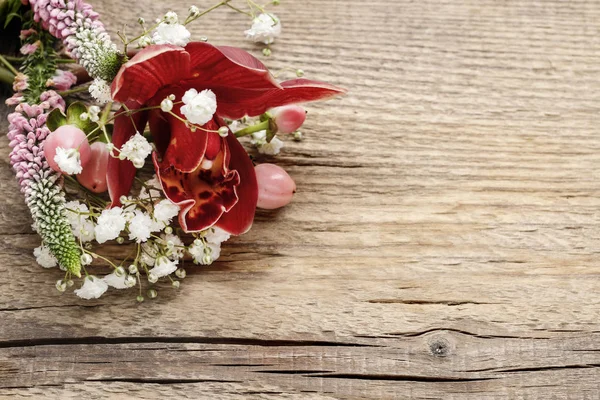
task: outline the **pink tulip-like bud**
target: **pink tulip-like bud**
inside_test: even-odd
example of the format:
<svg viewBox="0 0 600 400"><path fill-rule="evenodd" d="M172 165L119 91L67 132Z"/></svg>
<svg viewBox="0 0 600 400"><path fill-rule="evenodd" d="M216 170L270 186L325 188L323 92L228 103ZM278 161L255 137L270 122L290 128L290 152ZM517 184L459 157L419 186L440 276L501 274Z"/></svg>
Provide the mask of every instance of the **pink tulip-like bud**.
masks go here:
<svg viewBox="0 0 600 400"><path fill-rule="evenodd" d="M285 170L278 166L273 164L266 163L255 166L255 169L258 186L258 200L257 207L265 209L276 209L284 206L290 203L295 192L296 188L295 183Z"/></svg>
<svg viewBox="0 0 600 400"><path fill-rule="evenodd" d="M59 167L55 159L58 147L65 149L77 149L79 152L81 166L85 166L90 159L91 155L91 149L87 138L84 132L80 129L71 125L63 125L56 129L54 132L50 133L44 142L44 154L49 165L54 171L63 172Z"/></svg>
<svg viewBox="0 0 600 400"><path fill-rule="evenodd" d="M109 152L105 143L101 142L96 142L91 145L91 157L81 173L77 175L77 179L81 185L95 193L101 193L107 191L107 178L106 176L109 157Z"/></svg>
<svg viewBox="0 0 600 400"><path fill-rule="evenodd" d="M294 132L300 128L306 119L306 112L303 107L296 105L288 105L286 106L278 107L271 110L270 112L277 127L279 133L285 134Z"/></svg>

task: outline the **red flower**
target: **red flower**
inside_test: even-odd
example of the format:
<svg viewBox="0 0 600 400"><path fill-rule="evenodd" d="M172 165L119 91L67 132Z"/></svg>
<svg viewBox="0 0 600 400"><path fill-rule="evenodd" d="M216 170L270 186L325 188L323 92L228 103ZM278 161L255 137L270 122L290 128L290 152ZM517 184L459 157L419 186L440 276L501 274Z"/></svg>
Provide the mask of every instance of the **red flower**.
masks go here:
<svg viewBox="0 0 600 400"><path fill-rule="evenodd" d="M157 149L153 156L156 172L161 182L166 196L181 207L179 223L186 232L199 231L215 225L233 234L241 234L250 229L254 216L258 193L254 167L247 153L232 133L223 138L216 133L198 129L192 131L184 122L158 109L133 112L130 116L122 113L114 120L113 143L118 149L137 131L142 132L148 124ZM179 102L187 90L193 88L199 91L209 89L215 93L217 100L217 110L212 121L204 125L204 129L216 131L225 124L222 118L239 119L246 115L257 117L272 107L321 99L340 94L344 90L320 82L298 79L277 83L263 64L245 51L231 47L217 47L197 41L183 48L169 45L158 45L147 47L122 66L112 85L112 97L131 110L157 106L167 95L174 94ZM120 205L119 197L129 192L136 172L130 161L111 158L108 165L107 180L113 207ZM172 111L180 116L180 107L176 105Z"/></svg>

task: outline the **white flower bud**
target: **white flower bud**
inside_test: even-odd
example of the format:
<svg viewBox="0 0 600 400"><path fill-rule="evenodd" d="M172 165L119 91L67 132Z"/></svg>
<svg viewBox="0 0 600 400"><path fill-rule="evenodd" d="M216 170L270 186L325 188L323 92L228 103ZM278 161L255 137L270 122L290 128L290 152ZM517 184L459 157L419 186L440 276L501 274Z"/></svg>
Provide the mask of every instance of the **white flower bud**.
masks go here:
<svg viewBox="0 0 600 400"><path fill-rule="evenodd" d="M165 112L170 112L173 108L173 102L171 99L167 98L166 98L161 102L160 106L162 111Z"/></svg>

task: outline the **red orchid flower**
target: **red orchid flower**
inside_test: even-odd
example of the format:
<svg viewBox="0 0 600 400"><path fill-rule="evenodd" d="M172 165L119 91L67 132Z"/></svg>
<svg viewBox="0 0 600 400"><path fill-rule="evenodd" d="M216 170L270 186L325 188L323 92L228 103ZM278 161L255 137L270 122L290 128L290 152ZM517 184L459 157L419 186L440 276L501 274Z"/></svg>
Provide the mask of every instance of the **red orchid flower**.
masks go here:
<svg viewBox="0 0 600 400"><path fill-rule="evenodd" d="M231 47L218 47L202 42L192 42L184 48L170 45L156 45L147 47L122 66L111 86L113 99L122 103L134 113L122 113L114 120L113 143L118 149L137 132L142 132L148 123L157 150L153 155L155 169L167 197L182 208L178 219L185 232L201 231L214 225L232 234L242 234L252 226L258 195L257 183L253 165L246 151L231 132L224 138L214 131L226 125L222 118L238 119L246 116L257 116L276 106L317 100L343 93L342 89L316 81L298 79L277 83L264 65L244 50ZM158 106L165 97L174 94L179 102L185 92L192 88L199 90L210 89L216 94L217 108L214 118L199 129L192 129L185 123L159 108L147 109ZM136 171L131 161L111 158L108 165L107 180L113 207L120 205L120 197L129 193ZM183 118L177 105L171 111Z"/></svg>

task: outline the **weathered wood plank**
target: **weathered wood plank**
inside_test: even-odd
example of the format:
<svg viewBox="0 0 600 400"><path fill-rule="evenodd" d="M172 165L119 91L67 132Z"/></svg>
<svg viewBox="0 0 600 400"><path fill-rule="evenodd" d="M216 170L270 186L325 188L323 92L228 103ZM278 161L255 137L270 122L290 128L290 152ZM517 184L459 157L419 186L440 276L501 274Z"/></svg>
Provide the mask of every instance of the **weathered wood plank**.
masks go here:
<svg viewBox="0 0 600 400"><path fill-rule="evenodd" d="M225 245L222 259L211 268L191 268L179 294L161 285L158 300L136 305L130 295L114 293L94 303L59 295L52 287L57 274L36 266L30 252L38 243L8 164L6 138L0 139L0 191L4 207L0 209L0 398L154 398L430 399L600 399L600 289L599 244L600 80L600 9L596 1L410 1L308 0L287 2L277 11L284 23L284 34L267 63L276 70L301 67L311 77L350 88L345 98L310 106L305 142L290 143L278 160L296 180L299 190L292 205L278 212L260 212L252 232ZM223 11L194 26L195 34L208 35L211 41L255 49L242 40L243 18ZM92 1L114 33L139 15L115 0ZM140 0L141 15L150 20L168 10L163 3ZM190 4L177 0L171 6L182 14ZM118 256L123 251L115 245L109 250Z"/></svg>

